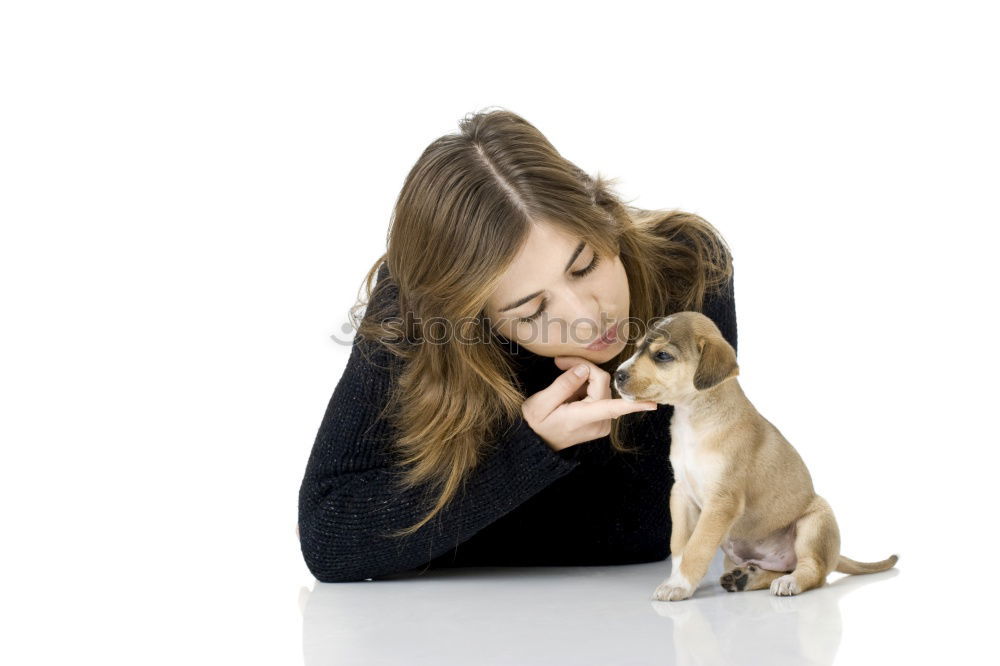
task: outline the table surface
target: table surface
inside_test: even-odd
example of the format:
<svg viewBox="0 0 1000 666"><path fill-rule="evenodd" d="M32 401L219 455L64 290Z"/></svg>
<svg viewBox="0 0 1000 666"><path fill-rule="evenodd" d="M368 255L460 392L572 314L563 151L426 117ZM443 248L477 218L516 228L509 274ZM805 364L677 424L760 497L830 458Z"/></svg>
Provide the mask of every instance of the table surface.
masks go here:
<svg viewBox="0 0 1000 666"><path fill-rule="evenodd" d="M912 621L916 605L908 592L903 556L895 568L875 574L852 576L832 573L826 586L791 597L778 597L765 590L728 593L717 583L724 564L720 550L694 596L681 602L653 601L653 590L669 573L673 560L644 564L590 567L476 567L434 570L376 581L316 585L302 594L304 664L325 664L770 664L868 663L885 656L911 652L926 659L936 649L951 649L936 629L947 623L930 621L926 631ZM910 589L933 615L943 607L916 589Z"/></svg>

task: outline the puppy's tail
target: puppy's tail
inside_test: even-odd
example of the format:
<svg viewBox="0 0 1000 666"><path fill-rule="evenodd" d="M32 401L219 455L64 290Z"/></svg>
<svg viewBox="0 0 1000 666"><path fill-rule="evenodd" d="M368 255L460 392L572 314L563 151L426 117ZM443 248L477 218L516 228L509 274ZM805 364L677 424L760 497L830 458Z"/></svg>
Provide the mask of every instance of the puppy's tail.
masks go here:
<svg viewBox="0 0 1000 666"><path fill-rule="evenodd" d="M861 562L848 558L841 554L837 565L835 571L848 574L861 574L874 573L886 570L894 566L898 560L898 556L895 553L888 558L877 562Z"/></svg>

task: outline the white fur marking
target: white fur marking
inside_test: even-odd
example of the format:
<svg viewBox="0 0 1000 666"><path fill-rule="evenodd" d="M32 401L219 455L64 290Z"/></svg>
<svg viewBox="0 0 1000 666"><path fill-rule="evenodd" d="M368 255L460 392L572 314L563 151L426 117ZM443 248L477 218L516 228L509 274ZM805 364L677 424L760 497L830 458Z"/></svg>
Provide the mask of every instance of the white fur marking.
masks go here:
<svg viewBox="0 0 1000 666"><path fill-rule="evenodd" d="M628 370L634 362L637 355L633 356L619 366L618 370ZM637 402L636 398L630 394L623 392L619 389L619 393L621 398L629 402ZM618 388L617 383L614 379L616 389Z"/></svg>
<svg viewBox="0 0 1000 666"><path fill-rule="evenodd" d="M675 482L700 510L704 505L705 493L719 478L723 470L723 461L719 456L700 447L695 432L690 424L688 409L682 405L675 405L670 427L671 443L669 458L674 472Z"/></svg>
<svg viewBox="0 0 1000 666"><path fill-rule="evenodd" d="M654 599L664 601L673 601L687 599L693 594L695 586L683 575L680 572L682 556L678 556L672 566L670 576L658 586L654 594Z"/></svg>
<svg viewBox="0 0 1000 666"><path fill-rule="evenodd" d="M771 594L781 596L787 596L799 594L801 591L797 582L792 574L787 574L773 580L770 587Z"/></svg>

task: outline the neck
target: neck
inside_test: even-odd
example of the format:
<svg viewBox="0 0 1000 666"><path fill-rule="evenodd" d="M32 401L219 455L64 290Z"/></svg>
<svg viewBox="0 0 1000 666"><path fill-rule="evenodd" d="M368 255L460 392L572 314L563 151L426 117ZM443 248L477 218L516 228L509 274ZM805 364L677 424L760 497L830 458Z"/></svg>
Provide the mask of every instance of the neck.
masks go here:
<svg viewBox="0 0 1000 666"><path fill-rule="evenodd" d="M713 387L694 393L685 400L674 405L675 412L682 418L687 418L693 425L702 422L708 422L715 426L727 421L739 412L739 408L748 402L736 378L732 377Z"/></svg>

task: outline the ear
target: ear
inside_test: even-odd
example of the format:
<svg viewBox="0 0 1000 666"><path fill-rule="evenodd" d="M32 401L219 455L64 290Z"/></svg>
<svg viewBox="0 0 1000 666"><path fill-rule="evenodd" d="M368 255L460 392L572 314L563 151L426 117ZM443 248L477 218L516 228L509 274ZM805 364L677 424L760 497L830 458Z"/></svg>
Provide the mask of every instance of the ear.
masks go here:
<svg viewBox="0 0 1000 666"><path fill-rule="evenodd" d="M697 345L700 350L700 359L693 378L695 389L704 390L712 387L731 377L739 374L735 351L729 343L720 336L703 336L698 338Z"/></svg>

